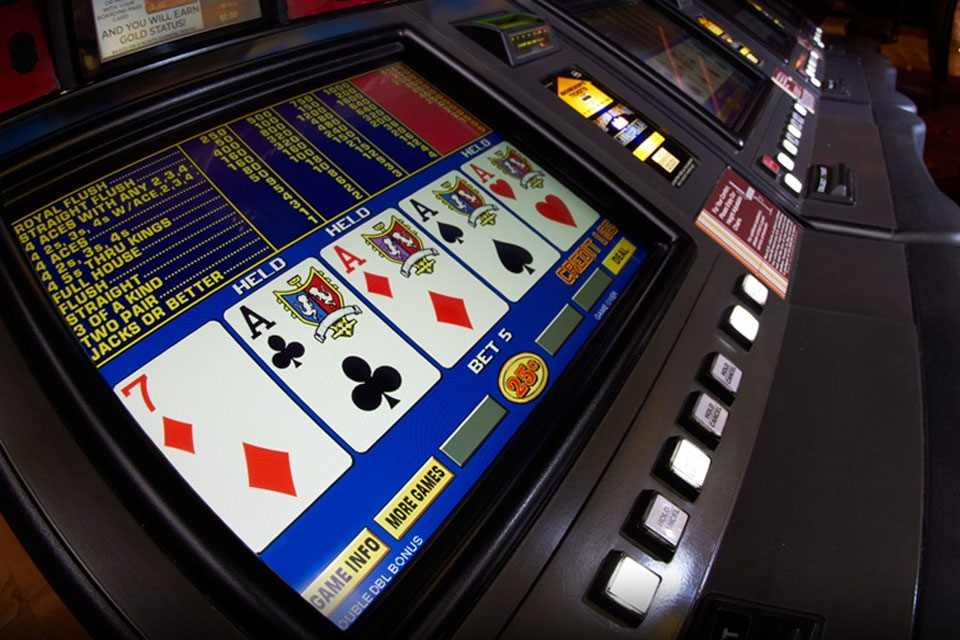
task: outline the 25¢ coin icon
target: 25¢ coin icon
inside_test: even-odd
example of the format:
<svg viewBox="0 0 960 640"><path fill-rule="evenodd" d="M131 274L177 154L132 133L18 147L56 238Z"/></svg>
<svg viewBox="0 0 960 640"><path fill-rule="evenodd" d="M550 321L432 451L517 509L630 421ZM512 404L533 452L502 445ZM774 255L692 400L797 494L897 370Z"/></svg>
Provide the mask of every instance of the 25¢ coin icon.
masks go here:
<svg viewBox="0 0 960 640"><path fill-rule="evenodd" d="M528 352L522 352L510 358L501 369L498 380L499 388L504 397L511 402L522 404L527 403L535 399L542 393L546 386L548 378L548 371L545 361L538 355Z"/></svg>

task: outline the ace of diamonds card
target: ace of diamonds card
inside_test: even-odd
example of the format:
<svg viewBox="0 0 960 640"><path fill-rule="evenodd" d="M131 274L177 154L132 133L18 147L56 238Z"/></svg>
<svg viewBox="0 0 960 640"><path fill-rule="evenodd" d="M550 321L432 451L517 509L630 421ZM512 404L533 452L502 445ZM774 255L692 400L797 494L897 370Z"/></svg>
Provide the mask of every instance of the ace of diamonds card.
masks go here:
<svg viewBox="0 0 960 640"><path fill-rule="evenodd" d="M203 500L252 549L259 553L340 477L353 464L350 456L288 397L243 350L219 323L211 320L117 384L113 389L150 439Z"/></svg>
<svg viewBox="0 0 960 640"><path fill-rule="evenodd" d="M387 209L321 249L321 257L406 335L444 367L452 367L508 310L507 304L444 250L439 247L395 209Z"/></svg>
<svg viewBox="0 0 960 640"><path fill-rule="evenodd" d="M600 215L512 145L506 142L502 142L465 163L460 167L466 175L479 183L536 230L562 250L568 250L599 219Z"/></svg>

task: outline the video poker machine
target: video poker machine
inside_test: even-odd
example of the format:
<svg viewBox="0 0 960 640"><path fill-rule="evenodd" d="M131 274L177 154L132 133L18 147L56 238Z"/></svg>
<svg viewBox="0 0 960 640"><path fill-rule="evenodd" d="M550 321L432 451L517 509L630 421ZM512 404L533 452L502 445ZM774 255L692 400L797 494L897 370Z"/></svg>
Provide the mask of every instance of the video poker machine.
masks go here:
<svg viewBox="0 0 960 640"><path fill-rule="evenodd" d="M776 639L941 637L954 628L956 508L951 490L958 441L953 429L958 208L933 186L920 160L924 130L873 43L829 36L783 2L686 2L210 0L19 0L1 5L5 98L0 104L0 317L0 481L3 513L58 593L95 637L772 638Z"/></svg>

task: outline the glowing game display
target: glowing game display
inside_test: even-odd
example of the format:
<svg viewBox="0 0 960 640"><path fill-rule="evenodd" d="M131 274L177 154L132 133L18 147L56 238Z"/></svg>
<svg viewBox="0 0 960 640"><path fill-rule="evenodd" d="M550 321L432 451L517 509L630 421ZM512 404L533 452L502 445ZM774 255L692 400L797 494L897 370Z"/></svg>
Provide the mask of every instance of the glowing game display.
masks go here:
<svg viewBox="0 0 960 640"><path fill-rule="evenodd" d="M606 38L620 46L690 98L702 109L729 127L734 127L740 117L748 112L762 81L742 71L731 62L724 59L703 42L658 11L642 2L627 2L572 9L576 16Z"/></svg>
<svg viewBox="0 0 960 640"><path fill-rule="evenodd" d="M648 253L532 159L402 63L395 63L310 91L227 122L120 169L17 220L11 226L38 278L86 353L151 442L238 538L325 616L345 630L411 561L514 435L624 291Z"/></svg>
<svg viewBox="0 0 960 640"><path fill-rule="evenodd" d="M771 24L760 14L746 2L742 0L707 0L710 4L723 11L725 15L734 20L748 31L761 40L774 51L785 56L789 56L793 42L786 34Z"/></svg>

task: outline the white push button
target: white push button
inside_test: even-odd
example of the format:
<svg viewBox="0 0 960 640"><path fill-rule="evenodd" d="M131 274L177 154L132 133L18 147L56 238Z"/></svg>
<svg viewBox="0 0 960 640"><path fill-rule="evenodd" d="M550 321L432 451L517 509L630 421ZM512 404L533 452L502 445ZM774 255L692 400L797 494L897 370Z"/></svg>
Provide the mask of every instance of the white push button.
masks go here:
<svg viewBox="0 0 960 640"><path fill-rule="evenodd" d="M765 305L768 299L769 291L765 285L757 278L751 274L745 274L740 280L738 284L738 293L746 300L755 304L758 308L762 309Z"/></svg>
<svg viewBox="0 0 960 640"><path fill-rule="evenodd" d="M602 592L603 597L634 615L640 617L646 616L661 581L659 576L625 554L621 554Z"/></svg>
<svg viewBox="0 0 960 640"><path fill-rule="evenodd" d="M791 191L797 195L799 195L802 190L803 183L795 176L791 173L784 174L783 181L784 183Z"/></svg>
<svg viewBox="0 0 960 640"><path fill-rule="evenodd" d="M784 138L781 142L782 148L795 157L797 155L799 150L797 146L788 140Z"/></svg>
<svg viewBox="0 0 960 640"><path fill-rule="evenodd" d="M710 363L707 370L707 374L710 380L731 396L735 396L737 394L742 377L742 371L727 358L720 354L716 353Z"/></svg>
<svg viewBox="0 0 960 640"><path fill-rule="evenodd" d="M819 88L821 87L822 83L818 78L814 77L810 77L809 79L811 83L814 87Z"/></svg>
<svg viewBox="0 0 960 640"><path fill-rule="evenodd" d="M793 106L794 110L800 115L804 117L809 113L806 108L802 106L799 102L795 102Z"/></svg>
<svg viewBox="0 0 960 640"><path fill-rule="evenodd" d="M709 456L689 439L679 438L667 461L666 470L674 479L678 480L684 485L695 492L699 492L705 481L711 462Z"/></svg>
<svg viewBox="0 0 960 640"><path fill-rule="evenodd" d="M792 171L795 166L794 160L787 154L783 152L779 152L777 156L777 160L780 165L788 171Z"/></svg>
<svg viewBox="0 0 960 640"><path fill-rule="evenodd" d="M787 125L787 131L793 135L798 139L802 137L802 131L792 123Z"/></svg>
<svg viewBox="0 0 960 640"><path fill-rule="evenodd" d="M643 516L642 525L644 533L672 551L677 548L689 517L687 513L659 493L655 493Z"/></svg>
<svg viewBox="0 0 960 640"><path fill-rule="evenodd" d="M756 338L759 327L759 322L747 309L740 305L736 305L730 309L723 326L727 333L748 350Z"/></svg>
<svg viewBox="0 0 960 640"><path fill-rule="evenodd" d="M718 439L722 436L729 413L717 400L705 393L698 392L691 411L690 420L713 437Z"/></svg>

